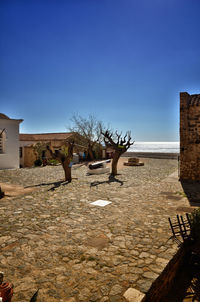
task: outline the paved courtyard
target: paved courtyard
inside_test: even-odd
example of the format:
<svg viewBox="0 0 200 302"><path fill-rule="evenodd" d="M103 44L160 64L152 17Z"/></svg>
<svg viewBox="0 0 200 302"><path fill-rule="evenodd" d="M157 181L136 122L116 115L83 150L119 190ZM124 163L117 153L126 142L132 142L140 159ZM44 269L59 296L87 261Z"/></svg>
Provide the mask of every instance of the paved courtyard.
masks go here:
<svg viewBox="0 0 200 302"><path fill-rule="evenodd" d="M49 302L108 301L115 302L126 301L122 294L131 286L145 293L176 251L177 246L169 238L171 234L168 223L168 216L172 217L179 213L184 213L190 206L176 175L178 164L176 160L160 159L145 159L144 167L125 167L119 170L119 174L115 179L109 178L109 174L86 176L87 166L73 166L73 181L69 184L62 182L64 174L61 166L0 171L0 182L10 184L23 185L27 190L21 190L20 195L11 194L0 200L1 238L0 268L5 274L5 279L11 281L14 285L14 293L13 302L22 301L29 301L33 293L39 288L38 302ZM111 201L109 205L102 207L89 204L99 199Z"/></svg>

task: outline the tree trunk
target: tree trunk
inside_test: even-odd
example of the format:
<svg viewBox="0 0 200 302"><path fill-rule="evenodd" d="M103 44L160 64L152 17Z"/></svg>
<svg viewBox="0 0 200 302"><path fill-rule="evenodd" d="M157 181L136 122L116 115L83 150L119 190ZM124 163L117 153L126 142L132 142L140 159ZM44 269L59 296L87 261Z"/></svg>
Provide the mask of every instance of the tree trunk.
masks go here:
<svg viewBox="0 0 200 302"><path fill-rule="evenodd" d="M70 162L65 160L62 164L64 170L65 176L65 181L71 182L72 181L71 172Z"/></svg>
<svg viewBox="0 0 200 302"><path fill-rule="evenodd" d="M127 132L123 138L121 134L115 133L116 139L113 140L114 135L113 134L111 130L107 129L105 132L101 132L104 137L104 142L107 148L110 148L114 151L112 163L112 170L111 175L113 176L117 175L117 167L118 161L121 155L128 150L128 148L134 143L131 143L131 139L130 132ZM116 141L117 139L117 143Z"/></svg>
<svg viewBox="0 0 200 302"><path fill-rule="evenodd" d="M91 146L88 147L88 152L89 158L90 160L94 160L93 151Z"/></svg>
<svg viewBox="0 0 200 302"><path fill-rule="evenodd" d="M114 152L112 163L112 169L111 174L112 176L116 176L117 174L117 167L118 161L121 155L122 154L118 152Z"/></svg>
<svg viewBox="0 0 200 302"><path fill-rule="evenodd" d="M66 155L62 153L58 150L59 151L53 152L50 147L50 146L47 145L46 147L47 149L50 153L52 157L53 158L59 160L62 165L63 169L64 169L65 177L65 181L71 182L72 181L71 172L71 167L72 167L71 163L73 156L73 149L74 143L68 143L69 147L68 154Z"/></svg>

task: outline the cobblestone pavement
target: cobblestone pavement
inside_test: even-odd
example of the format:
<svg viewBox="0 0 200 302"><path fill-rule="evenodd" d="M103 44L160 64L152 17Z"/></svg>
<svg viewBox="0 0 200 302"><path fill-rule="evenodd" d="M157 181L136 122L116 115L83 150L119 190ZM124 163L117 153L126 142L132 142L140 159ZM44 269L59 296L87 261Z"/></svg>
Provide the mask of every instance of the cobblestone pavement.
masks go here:
<svg viewBox="0 0 200 302"><path fill-rule="evenodd" d="M164 159L146 159L144 167L126 167L120 171L115 179L109 178L109 174L86 176L87 167L83 166L73 167L73 181L69 184L62 182L63 172L61 166L0 171L0 182L20 184L26 187L33 187L38 189L26 195L6 197L0 200L1 235L0 240L1 251L0 256L0 270L4 271L6 278L14 284L14 293L13 302L22 301L28 301L33 293L39 288L38 302L46 302L109 301L113 302L124 301L123 294L130 286L146 293L151 284L163 269L176 251L176 245L169 239L171 235L168 223L168 217L187 210L189 203L183 192L182 188L176 177L167 177L177 169L177 161ZM108 200L112 203L104 207L90 205L90 203L99 199Z"/></svg>

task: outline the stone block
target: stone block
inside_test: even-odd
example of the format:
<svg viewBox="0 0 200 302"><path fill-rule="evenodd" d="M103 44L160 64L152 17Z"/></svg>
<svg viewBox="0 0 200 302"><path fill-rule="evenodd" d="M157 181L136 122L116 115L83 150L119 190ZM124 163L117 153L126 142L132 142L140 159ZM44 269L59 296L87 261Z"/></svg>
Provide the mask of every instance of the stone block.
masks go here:
<svg viewBox="0 0 200 302"><path fill-rule="evenodd" d="M128 162L139 163L139 158L130 158L129 157Z"/></svg>
<svg viewBox="0 0 200 302"><path fill-rule="evenodd" d="M123 295L125 299L129 302L141 302L145 295L146 294L142 293L139 291L133 288L129 288L124 294L125 295Z"/></svg>
<svg viewBox="0 0 200 302"><path fill-rule="evenodd" d="M133 162L125 162L124 165L127 166L144 166L144 163L142 162L135 163Z"/></svg>

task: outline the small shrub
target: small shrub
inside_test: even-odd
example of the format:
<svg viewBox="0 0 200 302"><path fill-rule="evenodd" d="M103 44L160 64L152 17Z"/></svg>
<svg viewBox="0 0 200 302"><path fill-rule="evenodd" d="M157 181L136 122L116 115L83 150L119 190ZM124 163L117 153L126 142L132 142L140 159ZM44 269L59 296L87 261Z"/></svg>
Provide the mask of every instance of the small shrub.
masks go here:
<svg viewBox="0 0 200 302"><path fill-rule="evenodd" d="M34 165L37 167L42 165L42 160L40 159L38 159L34 161Z"/></svg>
<svg viewBox="0 0 200 302"><path fill-rule="evenodd" d="M55 159L49 159L47 162L48 166L49 165L55 166L59 164L59 161Z"/></svg>
<svg viewBox="0 0 200 302"><path fill-rule="evenodd" d="M86 259L89 261L95 261L97 259L95 257L91 256L90 256Z"/></svg>
<svg viewBox="0 0 200 302"><path fill-rule="evenodd" d="M196 241L200 241L200 208L196 209L192 212L190 216L191 224L191 234L192 238Z"/></svg>

